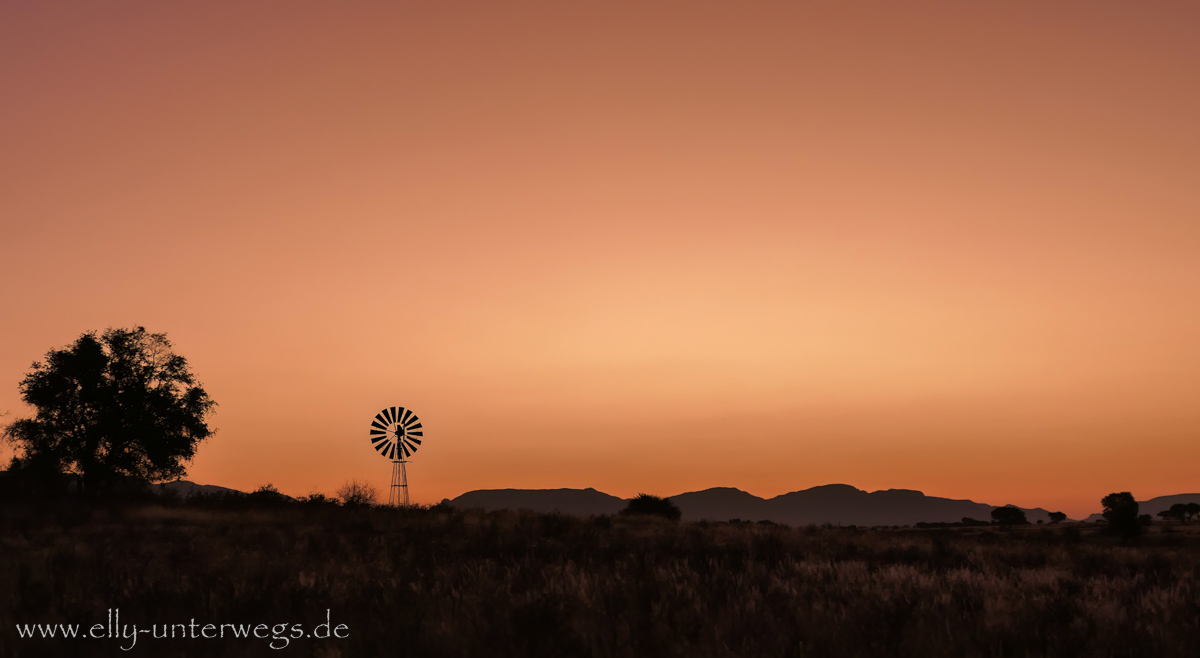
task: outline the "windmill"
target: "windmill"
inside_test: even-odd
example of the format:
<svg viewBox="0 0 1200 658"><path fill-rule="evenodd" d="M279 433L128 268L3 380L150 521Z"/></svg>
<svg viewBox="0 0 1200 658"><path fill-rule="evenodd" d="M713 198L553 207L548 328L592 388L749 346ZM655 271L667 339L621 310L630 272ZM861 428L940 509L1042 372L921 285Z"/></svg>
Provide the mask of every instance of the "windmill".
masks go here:
<svg viewBox="0 0 1200 658"><path fill-rule="evenodd" d="M416 414L402 407L393 406L380 411L371 422L370 439L376 451L393 462L393 469L389 497L389 504L394 506L401 505L406 506L410 504L405 464L422 442L423 432L422 426Z"/></svg>

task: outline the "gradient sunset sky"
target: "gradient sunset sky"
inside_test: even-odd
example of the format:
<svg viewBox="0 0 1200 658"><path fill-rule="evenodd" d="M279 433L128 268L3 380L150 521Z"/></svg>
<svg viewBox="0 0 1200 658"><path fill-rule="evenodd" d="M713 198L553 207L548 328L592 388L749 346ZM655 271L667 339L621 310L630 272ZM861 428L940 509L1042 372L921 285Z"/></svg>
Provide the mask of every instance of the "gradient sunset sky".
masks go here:
<svg viewBox="0 0 1200 658"><path fill-rule="evenodd" d="M15 0L0 6L0 412L27 415L16 388L32 362L90 329L137 325L168 334L219 406L188 479L249 490L270 481L287 494L330 493L350 477L387 487L391 466L369 447L368 422L381 407L403 404L422 416L429 439L409 469L414 500L428 504L478 488L592 487L621 496L734 486L764 497L832 482L1090 514L1112 490L1148 497L1200 490L1200 2L1032 2L40 2Z"/></svg>

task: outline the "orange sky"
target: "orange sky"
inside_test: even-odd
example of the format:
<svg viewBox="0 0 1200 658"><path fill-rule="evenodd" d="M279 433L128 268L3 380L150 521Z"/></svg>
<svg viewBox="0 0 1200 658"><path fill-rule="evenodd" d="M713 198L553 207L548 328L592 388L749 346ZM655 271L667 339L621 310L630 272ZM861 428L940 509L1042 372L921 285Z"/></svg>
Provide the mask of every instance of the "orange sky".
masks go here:
<svg viewBox="0 0 1200 658"><path fill-rule="evenodd" d="M0 20L0 411L26 414L15 387L33 360L89 329L140 324L167 333L221 406L188 478L244 489L271 482L287 493L331 492L349 477L386 485L391 471L366 440L369 420L382 406L407 405L422 416L430 439L409 470L415 501L432 502L476 488L594 487L621 496L735 486L764 497L831 482L1092 513L1105 493L1130 489L1140 498L1200 489L1200 40L1197 2L662 2L210 2L3 3Z"/></svg>

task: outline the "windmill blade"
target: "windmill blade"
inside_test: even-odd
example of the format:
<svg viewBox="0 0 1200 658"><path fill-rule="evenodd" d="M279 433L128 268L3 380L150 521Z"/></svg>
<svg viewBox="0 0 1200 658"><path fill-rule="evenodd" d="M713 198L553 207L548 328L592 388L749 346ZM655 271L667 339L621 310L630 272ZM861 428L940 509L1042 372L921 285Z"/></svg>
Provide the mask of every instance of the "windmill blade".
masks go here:
<svg viewBox="0 0 1200 658"><path fill-rule="evenodd" d="M401 406L393 406L385 408L375 416L368 431L368 437L371 441L373 450L393 461L402 460L414 455L422 443L423 427L417 414L411 410Z"/></svg>

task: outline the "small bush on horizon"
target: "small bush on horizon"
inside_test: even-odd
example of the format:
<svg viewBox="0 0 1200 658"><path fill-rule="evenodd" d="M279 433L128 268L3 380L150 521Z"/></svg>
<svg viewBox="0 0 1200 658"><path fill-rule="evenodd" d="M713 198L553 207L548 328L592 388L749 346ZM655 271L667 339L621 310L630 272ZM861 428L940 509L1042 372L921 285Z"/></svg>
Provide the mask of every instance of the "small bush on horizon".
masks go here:
<svg viewBox="0 0 1200 658"><path fill-rule="evenodd" d="M264 505L269 506L275 506L290 502L290 498L283 494L271 483L266 483L246 496L246 501L251 504L260 506Z"/></svg>
<svg viewBox="0 0 1200 658"><path fill-rule="evenodd" d="M336 492L337 496L345 506L371 506L377 504L378 495L378 491L374 486L367 482L362 482L352 479L345 482Z"/></svg>
<svg viewBox="0 0 1200 658"><path fill-rule="evenodd" d="M644 515L659 516L672 521L678 521L681 517L681 511L678 506L668 499L644 493L640 493L634 498L630 500L625 509L621 510L620 515Z"/></svg>
<svg viewBox="0 0 1200 658"><path fill-rule="evenodd" d="M320 492L314 492L306 496L298 498L296 502L307 505L330 505L334 506L338 505L340 501L335 497L329 497Z"/></svg>

